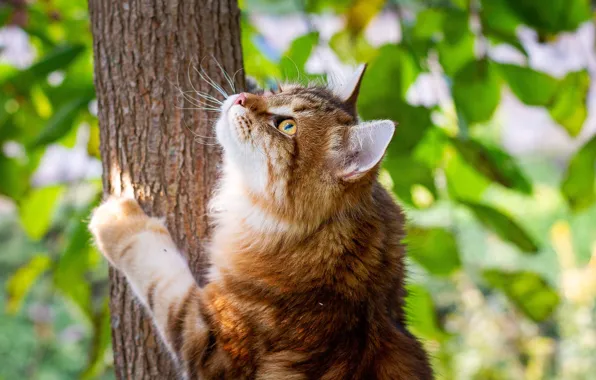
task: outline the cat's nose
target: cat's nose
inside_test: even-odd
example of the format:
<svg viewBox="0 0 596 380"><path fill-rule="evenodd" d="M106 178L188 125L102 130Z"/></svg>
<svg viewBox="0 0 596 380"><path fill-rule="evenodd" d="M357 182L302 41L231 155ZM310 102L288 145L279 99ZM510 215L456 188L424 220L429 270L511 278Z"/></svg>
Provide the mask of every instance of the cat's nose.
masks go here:
<svg viewBox="0 0 596 380"><path fill-rule="evenodd" d="M246 95L244 92L239 94L234 103L234 105L240 105L244 107L246 103L246 99L247 99Z"/></svg>

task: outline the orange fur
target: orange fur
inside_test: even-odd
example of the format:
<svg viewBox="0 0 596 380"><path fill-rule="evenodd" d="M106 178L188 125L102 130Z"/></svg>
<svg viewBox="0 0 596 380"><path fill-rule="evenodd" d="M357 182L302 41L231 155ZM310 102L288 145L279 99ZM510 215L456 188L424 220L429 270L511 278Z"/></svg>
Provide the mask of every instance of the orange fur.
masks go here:
<svg viewBox="0 0 596 380"><path fill-rule="evenodd" d="M224 105L218 126L218 137L224 148L224 168L220 187L212 202L214 234L209 246L213 268L210 284L199 288L176 252L164 226L157 219L146 217L134 201L114 199L101 206L92 217L91 229L101 250L116 267L124 272L141 300L154 316L156 324L170 351L183 362L188 377L207 379L432 379L432 373L426 355L419 342L405 329L403 215L388 193L377 182L377 166L345 177L346 168L353 168L365 155L355 150L353 128L359 123L353 109L354 94L344 101L325 89L315 87L285 86L282 92L265 96L248 94L241 105L234 96ZM278 117L296 120L297 132L292 137L274 127ZM369 144L376 150L384 145ZM170 259L174 264L162 265Z"/></svg>

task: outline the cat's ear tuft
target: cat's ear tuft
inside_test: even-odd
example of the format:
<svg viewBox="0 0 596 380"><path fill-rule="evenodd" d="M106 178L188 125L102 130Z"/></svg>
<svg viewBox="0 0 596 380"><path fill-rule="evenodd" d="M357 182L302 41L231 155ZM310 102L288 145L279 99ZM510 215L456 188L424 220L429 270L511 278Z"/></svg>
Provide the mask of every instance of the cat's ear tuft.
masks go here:
<svg viewBox="0 0 596 380"><path fill-rule="evenodd" d="M350 128L349 143L347 157L339 175L342 180L350 182L358 180L378 164L382 159L394 133L395 129L395 125L393 121L387 120L379 120L375 121L365 122Z"/></svg>
<svg viewBox="0 0 596 380"><path fill-rule="evenodd" d="M336 94L342 101L350 106L355 107L359 92L361 83L368 64L361 64L357 69L349 80L338 88L337 87Z"/></svg>

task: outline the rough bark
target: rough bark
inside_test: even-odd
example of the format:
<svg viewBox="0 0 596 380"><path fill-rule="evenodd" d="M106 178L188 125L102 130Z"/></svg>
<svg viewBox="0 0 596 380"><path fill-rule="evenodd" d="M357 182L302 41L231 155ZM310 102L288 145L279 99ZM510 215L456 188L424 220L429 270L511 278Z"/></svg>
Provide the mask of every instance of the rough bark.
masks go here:
<svg viewBox="0 0 596 380"><path fill-rule="evenodd" d="M189 90L193 86L201 91L216 94L199 76L193 67L201 66L218 84L226 83L216 61L229 73L234 73L242 67L238 9L236 0L89 0L89 5L94 43L95 79L98 101L104 191L105 195L133 191L148 215L165 216L174 239L187 256L191 268L197 279L205 261L200 248L200 241L208 234L206 204L215 181L219 153L212 139L196 141L195 135L214 136L210 119L215 115L198 110L181 96L178 89ZM115 371L118 379L175 379L176 369L160 343L149 320L136 302L123 277L112 270L110 300ZM240 88L244 83L239 74L236 85Z"/></svg>

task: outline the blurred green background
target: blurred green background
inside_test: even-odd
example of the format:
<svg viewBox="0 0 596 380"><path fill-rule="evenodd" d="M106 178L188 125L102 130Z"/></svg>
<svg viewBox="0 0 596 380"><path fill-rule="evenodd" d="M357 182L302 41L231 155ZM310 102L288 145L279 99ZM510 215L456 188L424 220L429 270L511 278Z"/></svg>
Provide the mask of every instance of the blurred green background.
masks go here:
<svg viewBox="0 0 596 380"><path fill-rule="evenodd" d="M596 73L595 4L587 0L297 0L293 1L242 0L242 40L246 73L265 86L276 78L301 81L318 80L327 73L337 82L359 62L370 62L358 103L362 119L390 118L400 123L380 176L407 211L410 252L408 318L413 331L429 348L438 379L596 379L596 201L595 180L596 142L596 90L592 80ZM0 295L0 379L113 379L107 299L107 265L90 245L85 223L101 192L98 129L93 81L92 45L86 2L76 0L0 1L0 283L4 290Z"/></svg>

